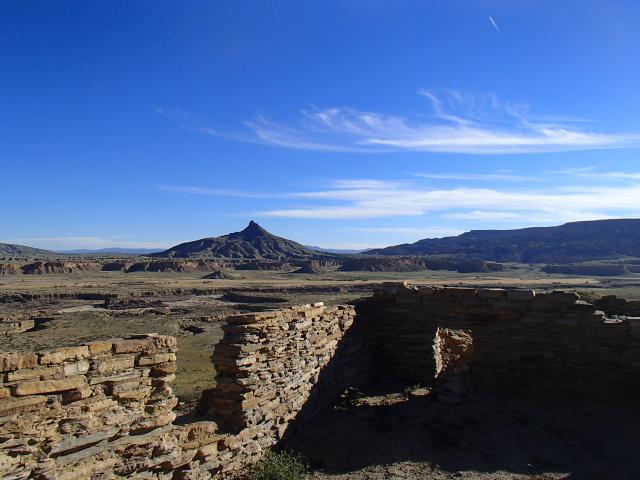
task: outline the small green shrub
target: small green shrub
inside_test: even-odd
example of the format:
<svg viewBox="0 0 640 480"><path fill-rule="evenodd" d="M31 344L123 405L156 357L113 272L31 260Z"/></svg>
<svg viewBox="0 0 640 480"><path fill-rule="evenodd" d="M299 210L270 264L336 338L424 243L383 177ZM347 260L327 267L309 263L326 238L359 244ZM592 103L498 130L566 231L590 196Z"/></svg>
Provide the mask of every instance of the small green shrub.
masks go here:
<svg viewBox="0 0 640 480"><path fill-rule="evenodd" d="M267 451L261 459L251 469L249 475L249 480L300 480L306 477L308 473L308 466L304 463L300 457L287 452L279 452Z"/></svg>
<svg viewBox="0 0 640 480"><path fill-rule="evenodd" d="M361 404L362 399L366 398L368 396L357 388L353 387L349 387L341 394L341 398L339 404L335 407L339 410L346 410L351 408L356 407Z"/></svg>
<svg viewBox="0 0 640 480"><path fill-rule="evenodd" d="M405 387L404 390L404 395L407 396L413 392L423 387L419 383L418 384L410 385Z"/></svg>

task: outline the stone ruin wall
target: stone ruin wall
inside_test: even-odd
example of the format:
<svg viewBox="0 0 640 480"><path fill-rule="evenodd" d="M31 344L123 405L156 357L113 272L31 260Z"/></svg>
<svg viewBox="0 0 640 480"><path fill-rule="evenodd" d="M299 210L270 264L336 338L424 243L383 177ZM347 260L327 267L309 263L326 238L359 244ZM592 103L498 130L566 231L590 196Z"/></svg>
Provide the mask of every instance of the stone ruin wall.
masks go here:
<svg viewBox="0 0 640 480"><path fill-rule="evenodd" d="M640 367L640 318L608 319L606 314L574 293L557 291L545 293L526 290L426 287L420 288L395 284L378 290L372 299L371 314L379 347L379 370L381 375L401 380L408 384L433 385L435 374L446 377L450 373L465 373L464 388L455 380L451 388L459 392L448 392L446 382L434 382L444 396L463 397L466 392L474 391L501 396L514 396L532 399L568 398L583 401L624 402L640 400L640 384L636 381ZM614 302L624 311L632 311L636 303L618 299ZM436 365L442 361L451 364L461 372L445 372L447 366ZM442 359L448 350L459 358Z"/></svg>
<svg viewBox="0 0 640 480"><path fill-rule="evenodd" d="M168 385L174 378L176 338L161 336L136 336L135 338L96 342L45 352L0 353L0 478L10 479L36 478L53 479L90 478L95 474L114 470L123 476L159 465L172 459L180 447L171 425L176 416L172 411L178 402Z"/></svg>
<svg viewBox="0 0 640 480"><path fill-rule="evenodd" d="M640 368L640 319L606 320L604 314L572 293L558 292L537 294L533 291L436 287L418 288L396 284L386 286L356 305L329 307L318 304L231 317L212 356L218 372L217 387L203 395L200 407L207 420L191 419L174 422L176 399L169 386L174 377L177 346L175 338L153 335L105 341L47 352L0 353L0 478L56 480L124 478L181 479L229 478L274 445L292 428L334 403L345 388L387 378L409 385L418 383L433 387L438 399L457 402L470 392L527 397L564 396L580 401L590 399L612 402L637 401L640 397L635 379Z"/></svg>
<svg viewBox="0 0 640 480"><path fill-rule="evenodd" d="M228 478L261 455L262 450L276 444L294 418L303 417L313 404L319 409L349 385L358 383L365 373L360 367L367 355L353 325L357 310L352 306L327 307L315 304L271 312L231 317L213 357L218 371L217 386L203 398L201 408L209 410L208 420L174 423L177 400L169 386L174 377L177 346L175 338L153 335L111 340L45 352L0 353L0 478L55 480L125 478L179 479Z"/></svg>

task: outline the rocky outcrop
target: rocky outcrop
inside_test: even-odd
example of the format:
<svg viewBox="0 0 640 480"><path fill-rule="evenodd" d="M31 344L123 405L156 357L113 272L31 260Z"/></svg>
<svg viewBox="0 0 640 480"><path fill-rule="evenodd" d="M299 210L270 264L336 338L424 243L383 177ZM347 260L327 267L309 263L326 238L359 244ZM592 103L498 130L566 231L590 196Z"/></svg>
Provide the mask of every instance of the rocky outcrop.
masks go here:
<svg viewBox="0 0 640 480"><path fill-rule="evenodd" d="M21 266L21 269L24 274L58 274L73 273L91 271L99 271L102 269L102 265L98 262L86 262L64 261L50 261L42 262L41 261Z"/></svg>
<svg viewBox="0 0 640 480"><path fill-rule="evenodd" d="M126 268L126 273L139 272L208 272L218 270L225 266L219 262L211 261L185 260L154 260L134 263Z"/></svg>
<svg viewBox="0 0 640 480"><path fill-rule="evenodd" d="M5 275L13 275L22 273L22 271L19 264L9 263L3 263L5 264L0 264L0 276Z"/></svg>
<svg viewBox="0 0 640 480"><path fill-rule="evenodd" d="M504 266L499 264L476 259L437 256L425 257L384 257L378 256L374 257L356 256L344 258L341 270L346 271L393 272L406 272L432 270L441 270L456 271L462 273L484 273L504 270Z"/></svg>
<svg viewBox="0 0 640 480"><path fill-rule="evenodd" d="M210 279L227 280L236 279L237 277L226 270L218 270L201 277L204 279Z"/></svg>
<svg viewBox="0 0 640 480"><path fill-rule="evenodd" d="M292 262L286 261L244 261L235 265L236 270L246 270L269 271L290 271L295 268Z"/></svg>

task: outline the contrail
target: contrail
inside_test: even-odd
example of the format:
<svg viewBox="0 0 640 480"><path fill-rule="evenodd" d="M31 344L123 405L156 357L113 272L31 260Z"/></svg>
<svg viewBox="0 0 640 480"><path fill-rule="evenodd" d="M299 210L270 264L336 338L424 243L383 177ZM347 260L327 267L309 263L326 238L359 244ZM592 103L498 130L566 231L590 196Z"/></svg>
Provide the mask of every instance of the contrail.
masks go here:
<svg viewBox="0 0 640 480"><path fill-rule="evenodd" d="M490 16L488 17L490 22L496 31L501 34L501 30L500 29L495 21L492 16Z"/></svg>

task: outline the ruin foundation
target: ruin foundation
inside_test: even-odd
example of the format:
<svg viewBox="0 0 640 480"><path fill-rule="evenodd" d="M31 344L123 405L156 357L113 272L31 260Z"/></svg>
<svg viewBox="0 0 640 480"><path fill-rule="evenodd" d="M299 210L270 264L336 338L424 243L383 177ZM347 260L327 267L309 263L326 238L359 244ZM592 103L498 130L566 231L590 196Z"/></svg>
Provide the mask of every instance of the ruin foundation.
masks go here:
<svg viewBox="0 0 640 480"><path fill-rule="evenodd" d="M403 284L390 284L354 305L328 307L318 304L228 318L222 341L215 348L212 359L218 373L216 388L205 393L198 410L206 413L197 421L175 421L177 400L170 387L176 368L177 341L172 337L147 335L97 342L45 352L0 353L0 477L10 479L96 479L119 478L180 479L230 478L260 457L264 450L276 446L288 430L332 406L347 387L363 387L381 379L431 387L440 401L462 404L469 395L485 395L600 402L637 404L640 392L636 379L640 368L640 320L634 317L607 318L607 314L570 292L538 293L520 290L427 287L416 288ZM606 300L620 312L636 311L622 300Z"/></svg>

